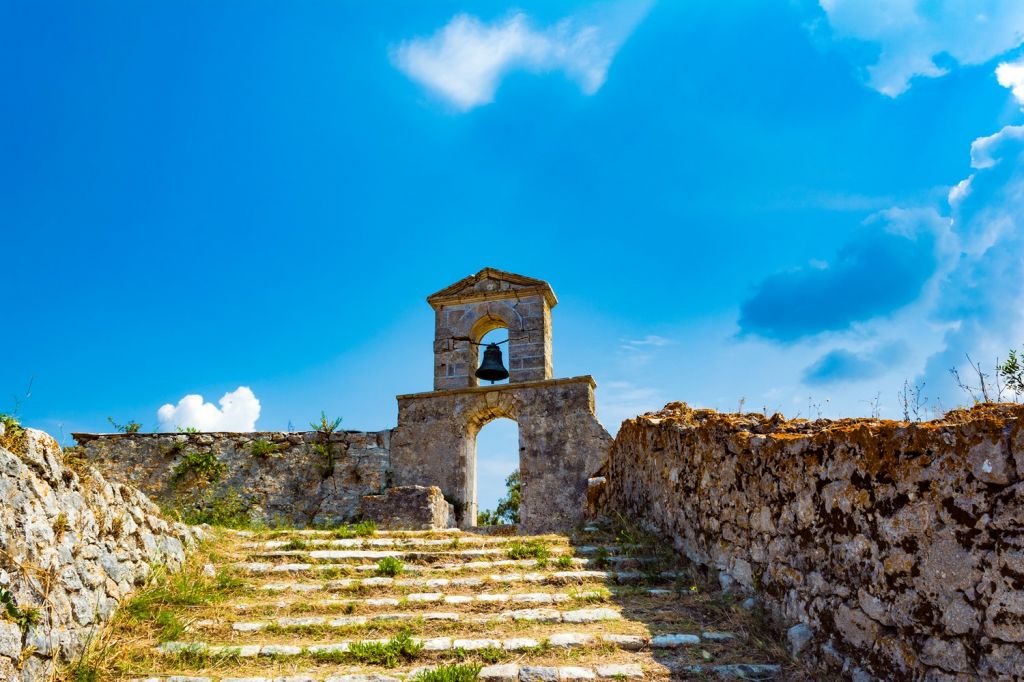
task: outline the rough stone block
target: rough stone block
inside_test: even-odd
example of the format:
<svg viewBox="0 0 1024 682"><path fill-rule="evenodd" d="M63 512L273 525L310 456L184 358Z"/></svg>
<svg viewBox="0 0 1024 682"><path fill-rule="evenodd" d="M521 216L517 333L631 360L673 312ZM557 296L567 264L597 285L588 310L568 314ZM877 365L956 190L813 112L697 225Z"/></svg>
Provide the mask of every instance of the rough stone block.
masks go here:
<svg viewBox="0 0 1024 682"><path fill-rule="evenodd" d="M380 529L433 530L449 528L450 506L437 486L410 485L391 488L380 495L370 495L362 497L361 512L364 519L373 520Z"/></svg>

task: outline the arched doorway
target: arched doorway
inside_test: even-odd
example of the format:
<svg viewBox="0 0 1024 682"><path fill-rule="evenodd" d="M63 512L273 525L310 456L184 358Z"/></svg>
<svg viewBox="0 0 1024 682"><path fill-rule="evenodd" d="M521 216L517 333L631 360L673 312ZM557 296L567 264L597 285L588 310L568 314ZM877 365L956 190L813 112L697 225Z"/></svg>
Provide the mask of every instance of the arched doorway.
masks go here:
<svg viewBox="0 0 1024 682"><path fill-rule="evenodd" d="M473 522L478 525L488 525L498 523L518 523L518 504L515 505L515 513L513 517L504 502L508 497L508 480L514 473L518 474L520 463L520 445L518 424L510 418L497 418L485 424L479 431L476 439L475 466L476 487L474 503L477 511ZM481 516L488 517L481 521Z"/></svg>

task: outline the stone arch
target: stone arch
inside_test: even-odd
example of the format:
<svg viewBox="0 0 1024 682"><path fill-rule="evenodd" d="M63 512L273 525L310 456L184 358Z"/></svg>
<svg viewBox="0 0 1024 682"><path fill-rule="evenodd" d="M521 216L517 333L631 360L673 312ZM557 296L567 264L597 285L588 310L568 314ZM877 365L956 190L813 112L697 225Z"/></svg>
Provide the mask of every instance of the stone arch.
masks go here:
<svg viewBox="0 0 1024 682"><path fill-rule="evenodd" d="M521 532L531 533L570 529L582 518L586 495L587 477L598 468L612 441L594 414L593 381L589 376L568 379L501 385L400 396L398 426L392 436L392 459L397 485L437 485L460 510L460 526L467 527L475 524L476 438L482 425L503 416L517 422L519 430L519 463L522 485Z"/></svg>
<svg viewBox="0 0 1024 682"><path fill-rule="evenodd" d="M479 386L480 382L475 373L479 366L480 356L477 344L490 332L499 329L507 329L509 336L509 343L505 345L503 355L509 367L512 359L512 339L522 335L522 320L517 321L513 311L509 306L499 302L491 302L473 311L474 315L466 316L467 327L465 337L470 339L472 343L466 341L469 385L473 387Z"/></svg>
<svg viewBox="0 0 1024 682"><path fill-rule="evenodd" d="M513 395L496 391L485 395L493 396L490 405L486 399L481 404L475 405L467 415L464 432L464 438L460 448L460 454L465 472L463 500L465 512L472 525L475 525L477 514L479 510L478 497L477 446L479 433L486 425L498 419L508 419L516 423L518 435L517 451L518 467L522 465L521 456L524 445L523 440L523 428L519 421L517 405Z"/></svg>

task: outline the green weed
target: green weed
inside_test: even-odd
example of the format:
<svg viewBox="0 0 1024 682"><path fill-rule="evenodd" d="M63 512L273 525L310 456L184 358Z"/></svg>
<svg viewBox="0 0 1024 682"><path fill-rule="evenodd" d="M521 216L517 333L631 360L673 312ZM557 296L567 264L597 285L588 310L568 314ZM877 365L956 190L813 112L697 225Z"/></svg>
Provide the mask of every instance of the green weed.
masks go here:
<svg viewBox="0 0 1024 682"><path fill-rule="evenodd" d="M264 439L257 439L250 444L250 454L255 457L265 458L268 457L279 450L278 444L272 442Z"/></svg>
<svg viewBox="0 0 1024 682"><path fill-rule="evenodd" d="M453 664L451 665L442 665L432 670L421 672L411 679L415 682L471 682L477 679L482 668L480 665L464 664Z"/></svg>
<svg viewBox="0 0 1024 682"><path fill-rule="evenodd" d="M400 574L404 571L404 563L395 557L385 557L380 560L377 565L377 575L389 577L394 577Z"/></svg>
<svg viewBox="0 0 1024 682"><path fill-rule="evenodd" d="M522 559L533 558L540 562L546 562L550 557L550 550L543 542L536 540L532 540L525 542L519 540L509 544L506 550L507 557L511 559Z"/></svg>
<svg viewBox="0 0 1024 682"><path fill-rule="evenodd" d="M225 473L227 469L226 465L218 460L215 454L211 452L187 452L173 468L171 474L172 483L178 483L187 478L203 481L207 483L217 483Z"/></svg>

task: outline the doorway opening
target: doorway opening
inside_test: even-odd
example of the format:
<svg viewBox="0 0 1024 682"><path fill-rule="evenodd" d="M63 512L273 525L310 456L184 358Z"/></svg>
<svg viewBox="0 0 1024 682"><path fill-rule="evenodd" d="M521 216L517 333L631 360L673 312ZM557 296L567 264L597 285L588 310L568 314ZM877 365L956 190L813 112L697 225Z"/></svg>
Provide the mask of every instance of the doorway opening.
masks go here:
<svg viewBox="0 0 1024 682"><path fill-rule="evenodd" d="M519 523L519 467L520 461L519 426L514 420L507 418L496 418L479 430L476 440L476 477L472 502L476 515L475 520L477 525L496 525Z"/></svg>

